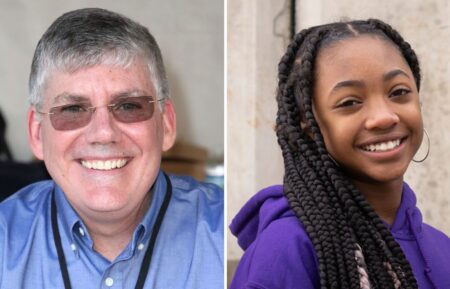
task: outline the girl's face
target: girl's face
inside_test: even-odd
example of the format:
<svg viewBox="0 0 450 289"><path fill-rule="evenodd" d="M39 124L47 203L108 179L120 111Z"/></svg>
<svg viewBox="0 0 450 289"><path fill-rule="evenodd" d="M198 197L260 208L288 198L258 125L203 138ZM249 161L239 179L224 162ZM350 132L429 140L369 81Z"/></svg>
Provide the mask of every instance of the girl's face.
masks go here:
<svg viewBox="0 0 450 289"><path fill-rule="evenodd" d="M397 48L386 40L367 35L339 41L321 50L316 60L313 102L314 113L320 127L328 152L339 164L353 181L375 184L401 181L409 163L420 146L423 134L423 126L418 92L411 69Z"/></svg>

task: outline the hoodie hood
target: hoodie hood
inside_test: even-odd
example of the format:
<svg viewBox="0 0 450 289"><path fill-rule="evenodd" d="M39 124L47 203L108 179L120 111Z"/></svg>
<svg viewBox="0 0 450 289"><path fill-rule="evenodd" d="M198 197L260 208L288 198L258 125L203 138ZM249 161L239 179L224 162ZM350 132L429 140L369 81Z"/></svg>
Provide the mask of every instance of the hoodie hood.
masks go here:
<svg viewBox="0 0 450 289"><path fill-rule="evenodd" d="M252 197L239 212L232 221L230 228L231 232L238 238L238 242L241 248L245 250L272 221L277 220L284 217L295 216L294 212L290 209L287 199L283 196L283 186L278 185L265 188ZM410 187L404 182L401 204L397 212L394 222L390 228L391 233L398 238L409 240L415 240L419 238L422 231L422 216L419 210L416 206L416 198Z"/></svg>
<svg viewBox="0 0 450 289"><path fill-rule="evenodd" d="M390 230L394 237L399 243L412 266L415 276L424 276L429 283L425 284L420 284L421 278L419 278L419 288L431 288L435 289L446 288L450 288L450 278L448 273L450 272L450 240L447 236L428 225L423 223L421 213L416 206L416 198L414 193L410 187L405 182L403 190L401 205L397 212L396 218ZM412 252L410 251L415 251L415 259ZM420 260L416 262L414 259Z"/></svg>
<svg viewBox="0 0 450 289"><path fill-rule="evenodd" d="M404 183L400 207L397 211L395 220L389 228L395 239L400 245L411 266L419 284L419 288L450 288L450 239L443 233L423 223L421 214L416 205L416 198L414 193L408 185ZM236 236L241 249L246 250L271 223L282 218L296 216L290 208L288 202L283 193L283 186L277 185L262 190L252 197L244 206L231 222L230 229L232 234ZM300 228L304 228L301 224Z"/></svg>
<svg viewBox="0 0 450 289"><path fill-rule="evenodd" d="M395 219L393 223L389 228L392 234L397 238L408 240L417 240L422 230L422 226L423 224L421 212L419 210L416 206L417 201L414 193L410 187L404 182L400 207L398 208Z"/></svg>
<svg viewBox="0 0 450 289"><path fill-rule="evenodd" d="M293 216L294 214L290 208L286 199L283 194L283 186L279 185L268 187L255 194L244 206L235 217L230 225L230 229L233 235L237 237L239 246L244 250L246 250L262 231L273 221L286 216Z"/></svg>

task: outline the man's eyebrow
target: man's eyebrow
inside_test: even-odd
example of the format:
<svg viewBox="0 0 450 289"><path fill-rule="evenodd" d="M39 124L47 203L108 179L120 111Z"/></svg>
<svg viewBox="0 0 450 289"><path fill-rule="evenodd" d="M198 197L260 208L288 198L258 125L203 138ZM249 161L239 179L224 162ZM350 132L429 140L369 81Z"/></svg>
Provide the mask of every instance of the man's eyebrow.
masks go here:
<svg viewBox="0 0 450 289"><path fill-rule="evenodd" d="M53 105L63 103L72 103L89 102L89 98L86 97L81 95L67 93L65 92L56 96L52 101L52 103Z"/></svg>
<svg viewBox="0 0 450 289"><path fill-rule="evenodd" d="M339 82L333 87L332 91L335 91L341 88L350 87L363 87L365 86L363 82L359 80L346 80L344 81Z"/></svg>
<svg viewBox="0 0 450 289"><path fill-rule="evenodd" d="M145 91L140 89L132 89L130 90L122 91L114 94L111 96L111 100L113 100L121 98L129 97L148 96L153 96L151 95Z"/></svg>
<svg viewBox="0 0 450 289"><path fill-rule="evenodd" d="M55 97L52 101L52 105L56 105L62 103L74 103L89 102L91 101L89 97L83 95L64 92ZM131 89L129 90L121 91L112 95L111 97L111 101L113 101L117 99L129 97L146 96L153 96L151 95L145 91L140 89Z"/></svg>
<svg viewBox="0 0 450 289"><path fill-rule="evenodd" d="M388 81L399 75L402 75L408 77L406 78L410 78L410 77L407 73L402 70L398 69L397 69L390 71L386 73L383 75L383 79L384 81Z"/></svg>

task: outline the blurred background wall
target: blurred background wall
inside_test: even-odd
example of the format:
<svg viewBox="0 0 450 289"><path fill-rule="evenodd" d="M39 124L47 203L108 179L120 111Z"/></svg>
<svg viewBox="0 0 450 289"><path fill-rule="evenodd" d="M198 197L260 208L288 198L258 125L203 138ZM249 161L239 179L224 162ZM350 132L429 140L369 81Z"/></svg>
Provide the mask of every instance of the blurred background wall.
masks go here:
<svg viewBox="0 0 450 289"><path fill-rule="evenodd" d="M224 109L223 105L224 77L224 2L220 0L134 0L130 1L114 0L81 0L77 1L65 0L0 0L0 108L8 121L7 140L15 160L28 162L32 157L27 141L26 130L27 93L28 77L34 50L38 40L51 23L60 15L70 10L87 7L100 7L121 13L146 26L155 37L161 48L168 74L171 92L177 114L178 140L201 146L209 150L209 158L220 159L224 152Z"/></svg>
<svg viewBox="0 0 450 289"><path fill-rule="evenodd" d="M276 142L274 128L276 109L275 94L277 79L277 63L283 54L288 43L289 35L291 1L273 0L228 0L228 49L227 124L228 130L227 153L227 166L228 224L240 208L255 192L268 185L282 183L283 167L281 152ZM425 126L431 138L431 154L425 162L418 164L412 163L405 178L417 193L418 201L426 222L450 235L450 192L450 172L449 168L450 154L450 137L448 128L450 108L449 82L450 78L450 29L449 25L450 1L444 0L381 0L377 1L365 0L296 0L295 5L296 32L307 27L347 18L354 19L379 18L393 25L412 46L418 55L421 63L423 78L421 92L422 108ZM242 252L236 244L236 239L228 233L229 276L233 274L234 267Z"/></svg>

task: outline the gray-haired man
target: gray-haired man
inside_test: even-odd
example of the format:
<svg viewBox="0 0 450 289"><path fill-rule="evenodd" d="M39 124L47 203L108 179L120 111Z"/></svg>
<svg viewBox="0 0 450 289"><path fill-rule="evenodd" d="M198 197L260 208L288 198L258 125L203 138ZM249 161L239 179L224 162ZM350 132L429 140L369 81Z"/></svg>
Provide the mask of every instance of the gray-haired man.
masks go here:
<svg viewBox="0 0 450 289"><path fill-rule="evenodd" d="M168 84L160 51L156 42L146 28L121 15L100 9L81 9L64 14L53 23L39 41L33 60L29 85L31 106L28 113L28 131L31 148L37 158L43 159L53 180L34 184L20 191L0 205L0 288L194 288L223 288L223 193L217 187L200 183L188 178L167 177L160 169L161 153L173 145L176 134L175 110L168 96Z"/></svg>

